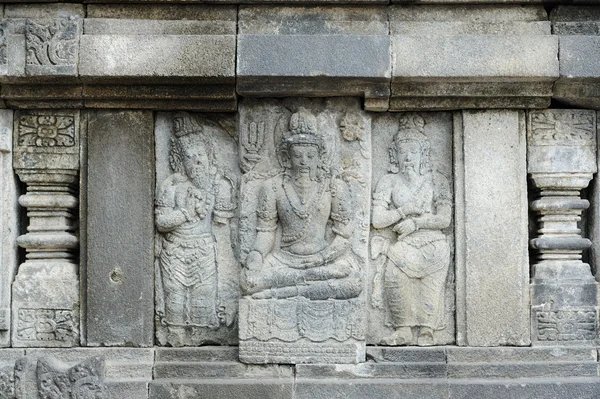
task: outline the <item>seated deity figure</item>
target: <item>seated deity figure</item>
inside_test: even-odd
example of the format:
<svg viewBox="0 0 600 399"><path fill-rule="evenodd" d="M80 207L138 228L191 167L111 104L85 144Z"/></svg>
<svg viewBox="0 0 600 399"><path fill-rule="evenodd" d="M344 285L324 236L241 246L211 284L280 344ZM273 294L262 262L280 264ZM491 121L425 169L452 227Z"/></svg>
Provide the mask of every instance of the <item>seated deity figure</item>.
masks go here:
<svg viewBox="0 0 600 399"><path fill-rule="evenodd" d="M372 224L377 230L392 226L395 238L393 243L380 236L375 236L371 241L373 259L383 254L387 257L376 274L373 304L377 307L383 307L382 299L387 306L389 323L395 330L392 335L383 339L381 345L434 345L434 331L444 329L444 309L446 281L450 263L450 247L446 236L441 230L450 226L451 220L451 195L448 180L441 174L431 170L429 162L430 142L422 132L423 121L421 117L420 123L409 122L401 126L389 151L392 170L378 181L373 195L372 210ZM383 299L376 285L383 279Z"/></svg>
<svg viewBox="0 0 600 399"><path fill-rule="evenodd" d="M302 297L312 300L357 298L362 290L362 271L352 255L349 239L352 233L349 227L351 216L351 197L347 186L340 180L333 177L326 163L326 145L323 135L318 131L316 117L302 109L290 117L289 130L284 134L279 151L285 166L283 173L264 181L259 191L257 215L257 232L253 247L247 256L242 274L242 287L245 294L257 299ZM332 226L333 240L328 241L328 225ZM277 240L278 223L281 227L281 239Z"/></svg>
<svg viewBox="0 0 600 399"><path fill-rule="evenodd" d="M217 262L216 245L212 230L213 223L225 225L233 215L235 205L232 199L232 184L215 167L214 150L209 139L200 132L192 132L184 129L176 130L171 142L170 162L173 173L162 184L156 204L156 226L162 238L158 254L164 299L164 309L158 311L161 322L168 327L167 342L174 346L184 345L186 334L186 328L218 328L220 324L219 316Z"/></svg>

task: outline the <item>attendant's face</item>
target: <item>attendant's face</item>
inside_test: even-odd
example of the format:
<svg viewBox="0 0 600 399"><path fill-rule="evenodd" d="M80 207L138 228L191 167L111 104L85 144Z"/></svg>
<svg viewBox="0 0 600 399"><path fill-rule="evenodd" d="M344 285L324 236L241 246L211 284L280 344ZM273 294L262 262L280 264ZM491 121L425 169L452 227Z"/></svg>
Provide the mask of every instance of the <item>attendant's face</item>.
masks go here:
<svg viewBox="0 0 600 399"><path fill-rule="evenodd" d="M294 175L299 177L303 175L311 178L315 178L319 160L319 151L317 147L312 145L294 145L291 147L290 156L291 168Z"/></svg>
<svg viewBox="0 0 600 399"><path fill-rule="evenodd" d="M421 148L418 142L414 141L409 141L407 142L400 142L397 147L398 149L397 158L399 167L402 172L411 173L420 173L421 158L422 156L421 152Z"/></svg>
<svg viewBox="0 0 600 399"><path fill-rule="evenodd" d="M208 156L203 146L187 147L183 153L183 166L188 177L193 180L203 179L208 175L210 166Z"/></svg>

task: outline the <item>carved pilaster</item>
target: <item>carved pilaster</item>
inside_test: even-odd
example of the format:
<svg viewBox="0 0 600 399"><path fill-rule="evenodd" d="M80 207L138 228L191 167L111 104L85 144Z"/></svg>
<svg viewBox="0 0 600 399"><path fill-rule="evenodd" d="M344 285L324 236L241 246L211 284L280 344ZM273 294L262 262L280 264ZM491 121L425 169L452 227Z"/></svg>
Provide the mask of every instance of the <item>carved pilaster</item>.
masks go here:
<svg viewBox="0 0 600 399"><path fill-rule="evenodd" d="M79 308L77 266L72 255L78 244L74 224L77 201L73 185L76 181L79 167L79 111L20 111L15 114L14 133L14 167L20 179L27 184L27 192L19 198L19 203L26 208L29 219L27 234L18 237L18 245L26 249L26 261L20 266L13 288L13 347L67 347L79 345Z"/></svg>
<svg viewBox="0 0 600 399"><path fill-rule="evenodd" d="M582 262L582 252L591 246L591 240L582 237L580 226L582 212L589 207L589 201L581 198L580 191L588 185L597 169L596 160L596 116L594 111L576 110L546 110L530 112L528 122L528 172L538 192L538 196L531 204L531 209L538 214L539 225L538 236L531 240L531 246L538 251L538 258L533 268L532 293L532 341L538 345L592 342L597 336L597 290L589 264Z"/></svg>

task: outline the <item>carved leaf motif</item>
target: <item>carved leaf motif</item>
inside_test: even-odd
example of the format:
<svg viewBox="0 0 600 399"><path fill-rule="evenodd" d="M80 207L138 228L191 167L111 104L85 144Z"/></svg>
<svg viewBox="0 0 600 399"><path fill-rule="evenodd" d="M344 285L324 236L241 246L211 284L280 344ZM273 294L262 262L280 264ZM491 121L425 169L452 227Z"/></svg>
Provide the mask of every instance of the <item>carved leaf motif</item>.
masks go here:
<svg viewBox="0 0 600 399"><path fill-rule="evenodd" d="M72 312L68 310L40 309L19 309L18 316L17 332L19 339L30 341L67 341L73 338L76 332L72 317Z"/></svg>
<svg viewBox="0 0 600 399"><path fill-rule="evenodd" d="M537 330L538 340L543 341L568 341L591 340L596 339L596 315L594 311L542 311L537 313Z"/></svg>
<svg viewBox="0 0 600 399"><path fill-rule="evenodd" d="M29 20L27 22L26 38L27 46L27 65L53 66L60 65L72 65L76 64L77 43L77 20L62 18L44 23L39 23Z"/></svg>
<svg viewBox="0 0 600 399"><path fill-rule="evenodd" d="M594 141L594 119L592 114L572 111L568 112L538 112L532 113L531 122L530 142L536 145L592 145Z"/></svg>
<svg viewBox="0 0 600 399"><path fill-rule="evenodd" d="M38 360L37 370L38 390L39 397L42 399L102 399L106 398L106 387L104 383L104 359L97 357L93 357L88 359L81 363L69 368L58 362L53 359L47 358L42 358Z"/></svg>
<svg viewBox="0 0 600 399"><path fill-rule="evenodd" d="M18 129L19 136L18 143L21 146L50 147L70 147L75 145L75 125L73 116L69 115L24 115L20 117Z"/></svg>

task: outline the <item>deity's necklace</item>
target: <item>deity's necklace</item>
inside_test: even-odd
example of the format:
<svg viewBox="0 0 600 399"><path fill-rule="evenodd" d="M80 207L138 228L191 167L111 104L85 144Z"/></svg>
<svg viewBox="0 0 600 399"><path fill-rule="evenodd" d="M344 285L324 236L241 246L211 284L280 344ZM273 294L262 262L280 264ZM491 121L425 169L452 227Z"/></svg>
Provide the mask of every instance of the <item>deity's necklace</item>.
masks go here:
<svg viewBox="0 0 600 399"><path fill-rule="evenodd" d="M314 204L317 200L321 198L325 188L325 184L318 182L318 189L315 195L311 197L310 201L305 205L298 194L294 189L296 196L300 202L300 206L294 206L294 200L293 195L289 192L291 184L291 177L288 175L284 175L283 188L286 195L287 200L295 214L302 219L308 218L311 214L306 211L312 209Z"/></svg>

